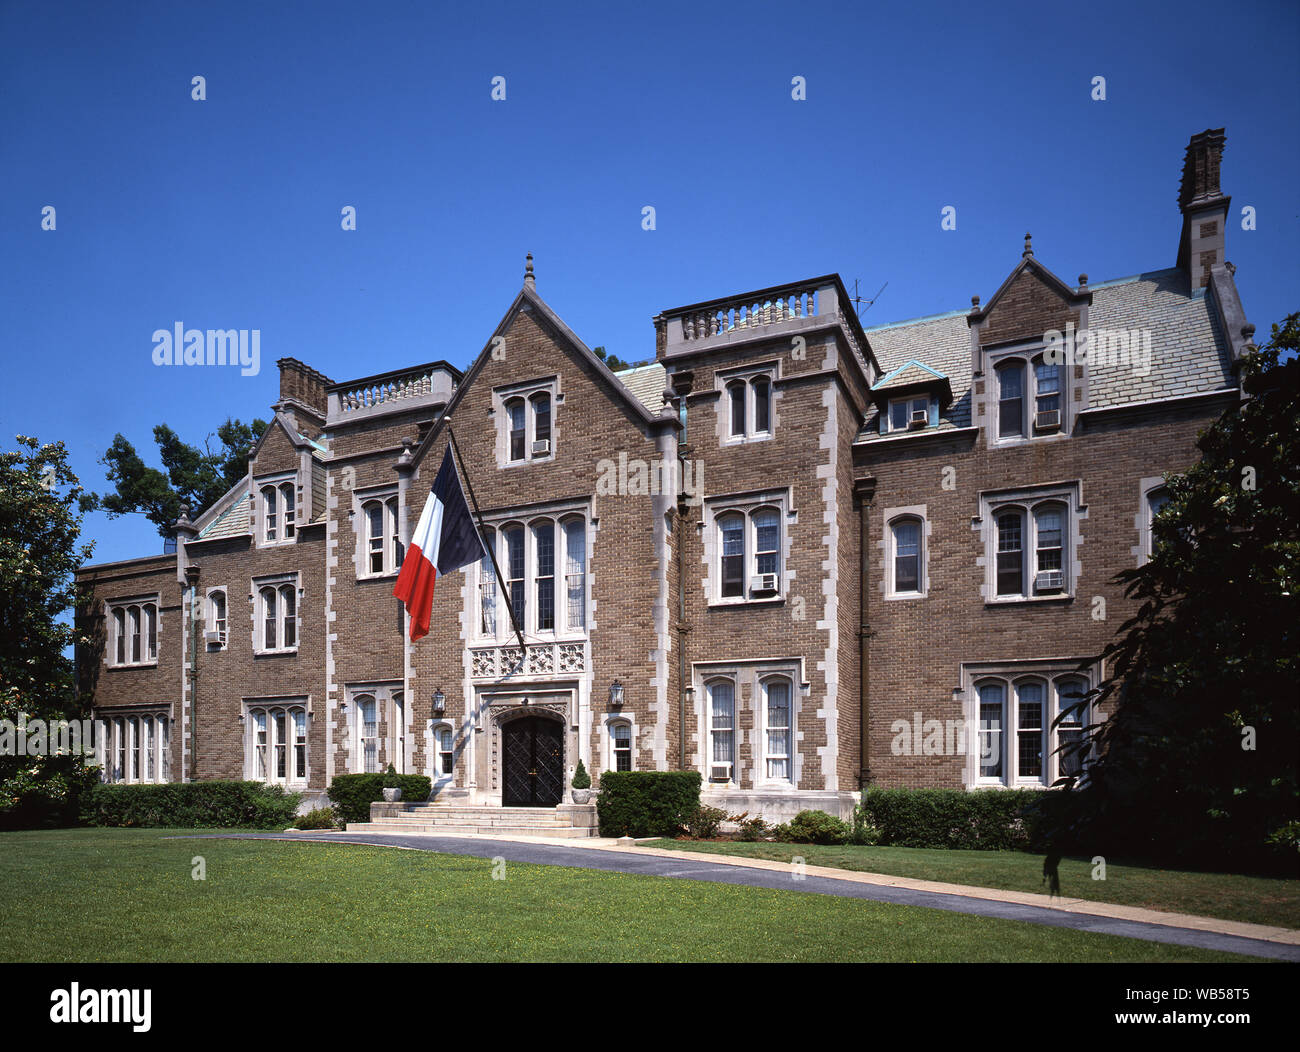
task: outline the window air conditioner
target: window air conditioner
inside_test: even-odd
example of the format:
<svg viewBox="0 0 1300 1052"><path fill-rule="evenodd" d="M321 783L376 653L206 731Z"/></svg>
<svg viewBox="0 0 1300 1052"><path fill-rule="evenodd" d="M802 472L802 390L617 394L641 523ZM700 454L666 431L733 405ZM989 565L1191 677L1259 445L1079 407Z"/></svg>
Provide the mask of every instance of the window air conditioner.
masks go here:
<svg viewBox="0 0 1300 1052"><path fill-rule="evenodd" d="M533 442L531 448L533 455L545 455L549 453L550 444L548 439L541 439Z"/></svg>
<svg viewBox="0 0 1300 1052"><path fill-rule="evenodd" d="M751 593L758 594L774 594L777 590L777 575L773 573L755 575L751 579Z"/></svg>
<svg viewBox="0 0 1300 1052"><path fill-rule="evenodd" d="M204 635L205 641L208 645L215 645L224 646L226 641L225 632L220 630L207 630Z"/></svg>
<svg viewBox="0 0 1300 1052"><path fill-rule="evenodd" d="M1062 590L1063 584L1063 571L1058 570L1054 571L1043 571L1036 574L1036 587L1039 592L1058 591Z"/></svg>
<svg viewBox="0 0 1300 1052"><path fill-rule="evenodd" d="M919 429L927 426L929 419L928 411L924 409L912 410L909 423L909 429Z"/></svg>
<svg viewBox="0 0 1300 1052"><path fill-rule="evenodd" d="M1054 430L1060 427L1060 410L1049 410L1036 413L1035 418L1035 428L1039 430Z"/></svg>
<svg viewBox="0 0 1300 1052"><path fill-rule="evenodd" d="M732 767L731 763L725 763L721 764L713 764L710 768L710 782L729 782L731 778L731 771Z"/></svg>

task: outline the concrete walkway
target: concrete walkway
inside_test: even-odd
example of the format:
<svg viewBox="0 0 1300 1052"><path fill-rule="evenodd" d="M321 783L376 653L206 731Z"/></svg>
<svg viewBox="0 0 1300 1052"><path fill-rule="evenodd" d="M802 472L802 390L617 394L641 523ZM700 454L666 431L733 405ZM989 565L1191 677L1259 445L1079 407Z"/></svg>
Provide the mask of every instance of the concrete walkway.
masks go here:
<svg viewBox="0 0 1300 1052"><path fill-rule="evenodd" d="M798 880L790 863L739 857L628 846L626 842L600 838L558 841L542 837L444 836L438 834L317 832L294 832L215 834L202 839L262 839L355 844L418 850L545 865L557 865L625 873L698 880L861 899L1033 923L1287 961L1300 961L1300 931L1205 917L1169 913L1121 905L805 865ZM792 855L798 855L798 845L790 845Z"/></svg>

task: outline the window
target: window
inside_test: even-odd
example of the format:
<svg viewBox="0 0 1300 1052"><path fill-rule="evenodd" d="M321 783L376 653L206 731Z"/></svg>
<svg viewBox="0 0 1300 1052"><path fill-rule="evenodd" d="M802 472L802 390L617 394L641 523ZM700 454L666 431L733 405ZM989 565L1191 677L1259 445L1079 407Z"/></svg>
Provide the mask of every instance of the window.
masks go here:
<svg viewBox="0 0 1300 1052"><path fill-rule="evenodd" d="M979 727L979 781L1009 785L1052 785L1057 779L1081 772L1079 749L1088 719L1086 697L1088 690L1087 681L1078 675L1043 675L987 677L978 683Z"/></svg>
<svg viewBox="0 0 1300 1052"><path fill-rule="evenodd" d="M714 520L716 559L714 571L716 575L715 596L718 601L741 601L776 598L781 594L783 583L781 551L783 543L783 509L769 506L719 509Z"/></svg>
<svg viewBox="0 0 1300 1052"><path fill-rule="evenodd" d="M153 664L157 662L158 649L158 605L156 601L148 602L132 602L110 607L110 630L112 634L108 649L113 659L113 665L126 667Z"/></svg>
<svg viewBox="0 0 1300 1052"><path fill-rule="evenodd" d="M1062 367L1039 356L1030 361L1014 357L995 366L997 398L997 434L999 438L1022 438L1032 435L1059 434L1063 429L1065 407L1062 384Z"/></svg>
<svg viewBox="0 0 1300 1052"><path fill-rule="evenodd" d="M930 423L930 399L928 394L914 397L891 400L889 404L888 418L890 431L902 431L923 428Z"/></svg>
<svg viewBox="0 0 1300 1052"><path fill-rule="evenodd" d="M454 734L452 728L444 725L435 729L435 736L438 756L436 773L441 776L448 776L453 773L454 755Z"/></svg>
<svg viewBox="0 0 1300 1052"><path fill-rule="evenodd" d="M766 776L769 780L792 781L791 758L791 682L783 678L774 678L762 681L765 720L764 733Z"/></svg>
<svg viewBox="0 0 1300 1052"><path fill-rule="evenodd" d="M260 630L257 636L260 645L256 648L259 653L292 651L297 649L297 584L292 582L268 583L259 586L257 592Z"/></svg>
<svg viewBox="0 0 1300 1052"><path fill-rule="evenodd" d="M1076 520L1087 512L1078 506L1076 486L981 496L981 519L991 525L986 528L989 601L1062 597L1070 596L1078 567L1071 567L1072 545L1078 542Z"/></svg>
<svg viewBox="0 0 1300 1052"><path fill-rule="evenodd" d="M248 779L283 785L306 784L309 771L308 716L305 704L278 704L246 703L245 726L245 772Z"/></svg>
<svg viewBox="0 0 1300 1052"><path fill-rule="evenodd" d="M728 680L712 680L706 686L709 702L709 749L710 763L709 782L735 782L735 721L734 684Z"/></svg>
<svg viewBox="0 0 1300 1052"><path fill-rule="evenodd" d="M225 590L214 590L208 593L207 630L206 638L209 645L225 648L227 641L227 599Z"/></svg>
<svg viewBox="0 0 1300 1052"><path fill-rule="evenodd" d="M376 700L373 695L363 694L355 698L359 728L359 737L363 773L378 773L378 725Z"/></svg>
<svg viewBox="0 0 1300 1052"><path fill-rule="evenodd" d="M478 563L476 624L481 638L502 639L515 635L510 612L524 632L555 634L584 633L586 626L586 519L571 515L560 518L542 517L523 523L514 522L483 530L484 546L494 553L503 579L499 581L490 555L485 555ZM511 610L500 609L503 591Z"/></svg>
<svg viewBox="0 0 1300 1052"><path fill-rule="evenodd" d="M772 431L772 375L766 372L743 378L737 377L726 381L725 390L728 438L733 441L769 437Z"/></svg>
<svg viewBox="0 0 1300 1052"><path fill-rule="evenodd" d="M632 760L632 748L631 725L625 721L618 721L610 725L611 745L613 754L615 771L633 771Z"/></svg>
<svg viewBox="0 0 1300 1052"><path fill-rule="evenodd" d="M1040 359L1034 361L1035 395L1035 409L1034 428L1037 433L1059 431L1061 422L1061 399L1060 366Z"/></svg>
<svg viewBox="0 0 1300 1052"><path fill-rule="evenodd" d="M1157 547L1154 527L1155 521L1160 512L1169 502L1170 496L1166 487L1162 485L1149 490L1144 494L1141 521L1141 537L1140 564L1148 562Z"/></svg>
<svg viewBox="0 0 1300 1052"><path fill-rule="evenodd" d="M922 523L921 519L906 517L894 521L891 526L892 550L892 566L891 571L892 593L896 595L922 594L921 567Z"/></svg>
<svg viewBox="0 0 1300 1052"><path fill-rule="evenodd" d="M102 750L104 765L102 776L105 781L119 783L163 783L169 780L169 757L168 718L161 710L113 717L102 719L96 728L99 735L97 750Z"/></svg>
<svg viewBox="0 0 1300 1052"><path fill-rule="evenodd" d="M404 549L399 536L398 513L398 497L390 497L365 500L361 505L363 532L363 576L374 577L396 574L402 565L404 554Z"/></svg>
<svg viewBox="0 0 1300 1052"><path fill-rule="evenodd" d="M998 397L998 433L1000 437L1024 436L1024 364L1020 359L998 365L996 370Z"/></svg>
<svg viewBox="0 0 1300 1052"><path fill-rule="evenodd" d="M548 389L516 393L504 398L499 404L503 430L502 438L505 454L502 464L514 464L550 458L553 453L552 408L556 400L554 389Z"/></svg>
<svg viewBox="0 0 1300 1052"><path fill-rule="evenodd" d="M292 542L295 536L296 522L296 484L292 479L283 482L263 484L260 489L260 496L262 523L262 544L275 544Z"/></svg>

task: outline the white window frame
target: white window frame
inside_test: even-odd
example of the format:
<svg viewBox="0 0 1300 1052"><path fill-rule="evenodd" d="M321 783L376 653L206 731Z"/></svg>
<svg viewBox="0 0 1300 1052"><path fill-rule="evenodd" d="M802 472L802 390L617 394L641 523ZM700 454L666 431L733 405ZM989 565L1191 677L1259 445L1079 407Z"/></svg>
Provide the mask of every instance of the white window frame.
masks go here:
<svg viewBox="0 0 1300 1052"><path fill-rule="evenodd" d="M221 633L220 643L206 643L208 649L213 652L226 650L229 644L230 610L230 600L229 589L224 586L209 588L206 594L205 623L205 631L217 631ZM218 617L216 596L220 596L221 608L221 616Z"/></svg>
<svg viewBox="0 0 1300 1052"><path fill-rule="evenodd" d="M742 444L748 442L769 440L774 437L776 426L776 410L775 387L778 376L777 363L766 363L718 373L715 380L720 399L721 429L722 445ZM734 430L732 388L743 384L743 432L738 434ZM758 409L759 402L757 387L766 384L767 419L765 428L759 428Z"/></svg>
<svg viewBox="0 0 1300 1052"><path fill-rule="evenodd" d="M251 595L254 618L252 642L254 653L259 655L292 654L297 652L301 642L302 606L303 591L300 586L299 575L295 573L287 575L278 575L252 579ZM266 645L267 598L264 593L268 588L274 592L275 644L272 648ZM286 593L292 594L294 608L293 621L294 633L293 646L285 646L287 615Z"/></svg>
<svg viewBox="0 0 1300 1052"><path fill-rule="evenodd" d="M983 531L985 576L984 599L986 605L1069 600L1074 597L1080 572L1081 526L1087 517L1087 509L1080 499L1080 484L1076 482L1051 484L1014 491L985 491L980 494L980 513L974 524ZM1037 582L1041 527L1040 516L1053 505L1059 506L1061 514L1061 565L1062 585L1059 591L1038 588ZM999 517L1008 513L1019 513L1022 522L1020 555L1021 589L1019 593L998 594Z"/></svg>
<svg viewBox="0 0 1300 1052"><path fill-rule="evenodd" d="M430 776L434 786L443 786L453 782L456 768L457 751L456 728L451 720L441 719L429 720L428 733L429 744L427 751L431 770ZM451 747L449 751L443 748L443 734L450 735ZM445 759L451 760L449 765L444 764ZM444 766L450 766L450 770L444 770Z"/></svg>
<svg viewBox="0 0 1300 1052"><path fill-rule="evenodd" d="M1070 364L1066 362L1056 364L1057 392L1040 392L1038 367L1052 365L1045 360L1045 347L1039 344L1029 347L1012 348L989 358L987 373L989 377L989 432L995 445L1010 445L1045 439L1059 439L1069 435ZM1001 414L1001 369L1018 361L1022 378L1021 410L1021 432L1017 434L1003 434ZM1058 398L1059 422L1057 428L1041 429L1035 425L1040 400L1050 397Z"/></svg>
<svg viewBox="0 0 1300 1052"><path fill-rule="evenodd" d="M790 577L787 571L790 545L789 529L792 519L789 510L789 490L781 490L741 496L713 498L705 502L706 555L709 568L706 590L709 605L714 606L784 602ZM777 527L776 566L776 588L774 592L761 592L751 587L759 572L758 526L755 520L759 513L775 513ZM724 522L737 515L743 518L741 595L723 596ZM771 555L771 549L764 549L762 555Z"/></svg>
<svg viewBox="0 0 1300 1052"><path fill-rule="evenodd" d="M607 726L609 757L609 771L636 771L636 755L635 730L632 720L625 716L608 719ZM620 755L626 755L628 767L619 767ZM627 749L620 748L619 741L627 741ZM626 738L620 736L619 731L626 731Z"/></svg>
<svg viewBox="0 0 1300 1052"><path fill-rule="evenodd" d="M355 520L360 525L356 531L358 548L357 559L357 579L377 579L396 576L400 571L405 552L400 539L400 503L397 491L391 487L381 491L357 491L354 496L356 503ZM370 513L372 508L380 513L380 537L374 537ZM373 569L371 555L380 554L381 568L377 571Z"/></svg>
<svg viewBox="0 0 1300 1052"><path fill-rule="evenodd" d="M103 782L121 784L165 784L170 781L170 716L167 708L153 708L145 710L99 710L96 715L96 751L102 751L103 761L100 776Z"/></svg>
<svg viewBox="0 0 1300 1052"><path fill-rule="evenodd" d="M736 677L718 674L709 676L704 683L704 714L707 733L705 760L704 785L735 787L739 785L739 691ZM714 704L714 691L719 686L727 686L731 692L729 728L715 727ZM730 760L715 760L715 734L730 733ZM730 764L729 776L726 783L712 780L712 769L714 764Z"/></svg>
<svg viewBox="0 0 1300 1052"><path fill-rule="evenodd" d="M513 467L555 460L558 407L564 403L559 390L558 377L550 377L494 389L493 394L493 413L498 421L497 438L497 462L499 468ZM523 457L513 457L512 442L513 424L510 406L517 401L522 401L524 416ZM548 399L549 415L547 434L540 436L549 442L546 453L534 453L534 444L539 441L537 401L541 397Z"/></svg>
<svg viewBox="0 0 1300 1052"><path fill-rule="evenodd" d="M105 662L110 668L157 667L162 625L159 594L115 599L104 602L107 631ZM139 638L139 656L135 652L135 637ZM123 656L119 661L117 651L120 644Z"/></svg>
<svg viewBox="0 0 1300 1052"><path fill-rule="evenodd" d="M296 543L301 503L296 471L261 477L254 480L254 489L256 497L258 547L272 547ZM270 510L267 496L268 491L273 492L274 508ZM293 502L292 514L288 510L286 497Z"/></svg>
<svg viewBox="0 0 1300 1052"><path fill-rule="evenodd" d="M310 698L305 696L246 698L242 700L244 764L244 776L246 780L303 789L310 782L312 769L311 741L312 713ZM280 775L278 761L282 755L284 760L284 774ZM258 742L264 726L265 742ZM298 736L299 722L302 728L301 743ZM302 749L302 766L297 762Z"/></svg>
<svg viewBox="0 0 1300 1052"><path fill-rule="evenodd" d="M885 530L881 545L885 554L882 584L886 599L908 600L927 597L928 593L928 564L930 525L925 505L885 509L882 517L885 525ZM897 585L898 538L896 529L905 523L917 526L918 536L917 567L917 588L913 590L899 590Z"/></svg>
<svg viewBox="0 0 1300 1052"><path fill-rule="evenodd" d="M1064 768L1059 750L1063 734L1082 735L1087 729L1100 723L1103 718L1088 701L1078 725L1053 726L1065 705L1064 687L1077 683L1085 696L1096 683L1098 670L1079 671L1080 662L1064 659L1045 662L1023 662L1001 666L990 664L963 666L963 681L966 685L965 726L974 730L967 742L966 787L1049 788L1061 778ZM1037 731L1041 737L1041 772L1037 775L1020 773L1019 746L1022 733L1021 688L1030 684L1042 685L1042 704ZM1000 774L993 776L983 774L982 741L986 733L980 695L980 687L996 687L1002 694L1000 742L999 746Z"/></svg>
<svg viewBox="0 0 1300 1052"><path fill-rule="evenodd" d="M400 681L350 682L346 688L346 722L349 739L348 764L351 773L383 773L390 763L399 774L408 771L406 751L407 697ZM374 734L367 734L362 702L369 697L374 703ZM366 745L373 741L375 770L367 771Z"/></svg>
<svg viewBox="0 0 1300 1052"><path fill-rule="evenodd" d="M472 607L468 619L477 641L505 643L514 638L515 634L507 605L510 600L512 580L507 531L523 530L523 594L523 615L520 626L526 637L542 641L585 640L591 619L590 568L592 548L592 521L586 507L566 505L535 510L528 515L502 516L485 523L484 542L493 544L502 579L495 581L491 559L485 555L475 566L472 587L466 590ZM539 628L539 566L537 529L549 522L554 540L552 573L549 577L552 589L553 622L550 628ZM575 524L581 524L583 564L581 570L570 573L568 561L568 529ZM580 578L582 590L580 624L571 619L568 589L571 576ZM484 606L490 596L495 632L485 631Z"/></svg>
<svg viewBox="0 0 1300 1052"><path fill-rule="evenodd" d="M1144 565L1151 559L1154 549L1153 522L1158 510L1153 507L1154 498L1162 498L1161 507L1168 503L1170 497L1168 485L1164 478L1153 480L1144 479L1141 487L1140 508L1138 518L1140 541L1136 552L1139 566Z"/></svg>
<svg viewBox="0 0 1300 1052"><path fill-rule="evenodd" d="M902 398L890 399L886 409L885 420L886 431L890 433L924 429L932 426L932 410L933 398L928 392L917 395L911 395ZM919 408L925 412L926 421L922 428L911 428L911 415ZM901 425L896 424L894 418L894 409L896 405L904 406L904 419Z"/></svg>
<svg viewBox="0 0 1300 1052"><path fill-rule="evenodd" d="M795 773L795 726L796 684L790 675L782 672L761 673L758 683L759 718L756 722L759 728L761 760L756 781L760 785L794 786ZM782 684L787 692L786 704L787 710L785 725L781 727L773 723L770 708L770 687L775 684ZM777 730L783 730L786 738L786 750L783 754L771 751L771 734ZM785 776L771 774L771 766L774 760L784 760L786 767Z"/></svg>

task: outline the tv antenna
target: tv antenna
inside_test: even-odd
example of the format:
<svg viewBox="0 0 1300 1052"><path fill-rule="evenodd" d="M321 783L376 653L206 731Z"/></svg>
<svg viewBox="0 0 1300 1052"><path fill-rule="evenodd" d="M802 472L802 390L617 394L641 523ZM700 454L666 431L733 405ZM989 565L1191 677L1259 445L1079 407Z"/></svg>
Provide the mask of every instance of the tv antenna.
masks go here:
<svg viewBox="0 0 1300 1052"><path fill-rule="evenodd" d="M859 293L859 282L857 278L854 281L854 293L850 298L855 307L855 310L859 318L867 309L868 311L887 286L888 282L881 286L875 296L870 299L864 300ZM867 304L865 309L860 306L864 302Z"/></svg>

